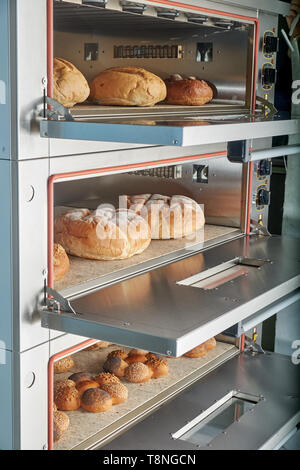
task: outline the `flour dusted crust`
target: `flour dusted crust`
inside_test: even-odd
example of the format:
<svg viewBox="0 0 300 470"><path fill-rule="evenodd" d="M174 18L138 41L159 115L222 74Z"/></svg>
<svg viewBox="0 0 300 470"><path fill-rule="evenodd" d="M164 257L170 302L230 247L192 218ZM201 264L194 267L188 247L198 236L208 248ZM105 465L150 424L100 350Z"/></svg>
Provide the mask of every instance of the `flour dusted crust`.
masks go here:
<svg viewBox="0 0 300 470"><path fill-rule="evenodd" d="M101 208L92 213L87 209L74 209L58 216L55 220L54 228L55 234L55 241L61 244L69 254L85 258L99 260L105 260L126 259L143 252L149 245L151 241L151 235L148 225L143 218L134 212L123 209L115 210L111 208Z"/></svg>
<svg viewBox="0 0 300 470"><path fill-rule="evenodd" d="M90 95L89 100L102 105L137 106L152 106L166 98L166 86L163 80L154 74L142 68L129 66L119 67L110 68L102 72L94 78L90 84Z"/></svg>
<svg viewBox="0 0 300 470"><path fill-rule="evenodd" d="M151 235L152 239L176 239L191 235L204 226L205 220L203 212L200 206L192 199L188 197L179 195L175 195L171 197L157 194L142 194L144 195L127 196L123 196L127 202L127 206L130 211L134 211L139 214L147 220L151 230Z"/></svg>
<svg viewBox="0 0 300 470"><path fill-rule="evenodd" d="M199 106L203 105L207 103L213 99L213 91L211 87L203 80L198 80L194 77L184 78L179 75L171 76L171 77L165 81L167 89L167 94L166 103L174 105Z"/></svg>
<svg viewBox="0 0 300 470"><path fill-rule="evenodd" d="M66 107L71 108L76 104L83 102L88 98L90 91L88 83L82 73L71 63L64 59L58 58L54 58L53 71L53 98Z"/></svg>
<svg viewBox="0 0 300 470"><path fill-rule="evenodd" d="M65 275L68 272L69 268L69 259L63 247L55 242L54 247L54 256L53 261L54 275L54 279L55 281L59 279Z"/></svg>

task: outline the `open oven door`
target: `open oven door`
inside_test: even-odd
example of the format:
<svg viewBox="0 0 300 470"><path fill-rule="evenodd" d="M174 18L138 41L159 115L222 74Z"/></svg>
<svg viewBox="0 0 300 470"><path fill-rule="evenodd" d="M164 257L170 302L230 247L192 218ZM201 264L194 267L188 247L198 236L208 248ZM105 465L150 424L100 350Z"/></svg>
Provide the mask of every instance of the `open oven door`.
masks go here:
<svg viewBox="0 0 300 470"><path fill-rule="evenodd" d="M171 356L179 356L215 335L244 320L258 314L258 324L262 310L293 293L293 298L299 298L300 274L300 249L298 241L276 237L252 236L237 239L202 252L198 252L184 259L122 281L113 283L83 294L66 299L56 292L48 290L52 297L47 300L47 304L42 310L42 326L59 331L144 349Z"/></svg>
<svg viewBox="0 0 300 470"><path fill-rule="evenodd" d="M53 108L50 112L51 119L43 119L40 124L40 132L42 137L63 139L127 143L148 145L183 146L191 146L224 142L265 138L276 136L300 134L300 119L281 119L270 103L259 98L259 105L253 115L246 107L234 103L215 102L199 107L177 107L165 105L160 105L154 108L128 108L87 106L79 107L73 110L68 110L50 98L46 98Z"/></svg>

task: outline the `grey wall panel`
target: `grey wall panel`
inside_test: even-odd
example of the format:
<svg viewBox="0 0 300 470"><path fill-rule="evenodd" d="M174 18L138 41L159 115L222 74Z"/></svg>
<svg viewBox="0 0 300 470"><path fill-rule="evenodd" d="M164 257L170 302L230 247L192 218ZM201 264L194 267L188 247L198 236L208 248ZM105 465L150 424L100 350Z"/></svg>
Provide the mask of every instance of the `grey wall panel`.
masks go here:
<svg viewBox="0 0 300 470"><path fill-rule="evenodd" d="M8 351L1 349L2 345L0 340L0 385L1 389L0 412L0 449L5 450L9 450L13 448L13 418L12 414L13 406L13 394L12 371L12 353Z"/></svg>

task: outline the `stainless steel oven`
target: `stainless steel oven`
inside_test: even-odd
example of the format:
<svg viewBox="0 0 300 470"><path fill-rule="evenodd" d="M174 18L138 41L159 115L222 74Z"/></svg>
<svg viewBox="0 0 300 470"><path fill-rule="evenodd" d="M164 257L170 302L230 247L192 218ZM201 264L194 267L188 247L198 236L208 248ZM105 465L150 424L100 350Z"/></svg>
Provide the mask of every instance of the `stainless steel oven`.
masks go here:
<svg viewBox="0 0 300 470"><path fill-rule="evenodd" d="M0 241L5 248L0 270L3 312L0 318L0 380L2 385L0 448L48 449L133 448L137 430L141 438L136 448L144 446L144 435L176 406L185 409L185 400L193 396L191 408L176 422L166 419L162 437L152 443L155 448L180 448L211 445L215 448L273 448L299 421L298 366L276 355L263 354L255 333L264 320L299 301L299 248L296 241L270 236L267 229L273 136L293 135L293 144L283 149L290 154L297 152L300 123L298 119L282 119L274 107L274 94L279 14L288 14L288 7L281 2L211 1L106 1L0 0L0 60L5 65L0 71L0 157L0 196L3 219ZM67 207L86 207L94 209L104 202L116 205L119 194L137 194L146 192L189 196L204 206L206 225L200 236L193 240L153 241L145 253L123 261L100 262L70 257L70 272L58 282L53 281L53 224L56 213ZM104 355L82 351L99 339L127 347L142 348L168 357L171 373L167 381L155 381L138 396L132 388L129 403L118 413L106 414L101 425L85 413L70 413L71 429L57 445L53 446L53 370L55 361L73 353L78 371L83 366L94 372L102 366ZM53 56L61 56L75 64L89 80L102 69L122 64L139 65L165 78L173 72L200 77L215 85L214 101L202 107L158 105L152 108L103 107L84 104L68 110L52 100ZM220 413L245 408L244 416L230 422L208 441L193 438L204 434L208 416L219 420L214 401L220 404ZM217 349L199 362L174 359L213 336L217 336ZM263 430L260 425L273 409L275 416ZM280 384L275 375L282 373L286 378ZM244 437L233 444L240 432Z"/></svg>

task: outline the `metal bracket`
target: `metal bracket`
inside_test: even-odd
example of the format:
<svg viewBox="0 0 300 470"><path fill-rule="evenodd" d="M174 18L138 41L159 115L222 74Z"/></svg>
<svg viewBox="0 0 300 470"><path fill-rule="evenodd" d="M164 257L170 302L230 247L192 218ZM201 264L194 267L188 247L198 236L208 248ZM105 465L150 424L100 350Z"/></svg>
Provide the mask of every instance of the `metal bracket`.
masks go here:
<svg viewBox="0 0 300 470"><path fill-rule="evenodd" d="M248 352L254 354L256 353L265 354L265 352L261 346L248 336L245 336L245 340L247 343L245 350L245 352Z"/></svg>
<svg viewBox="0 0 300 470"><path fill-rule="evenodd" d="M69 301L62 296L55 290L47 286L45 288L46 297L45 302L47 307L50 308L59 313L61 310L67 313L71 313L75 315L78 315L75 311L71 306ZM47 297L51 295L51 298Z"/></svg>
<svg viewBox="0 0 300 470"><path fill-rule="evenodd" d="M74 121L74 119L69 109L65 107L52 98L45 96L44 101L44 109L40 112L40 116L42 116L53 120L58 121L60 116L64 118L67 121ZM47 105L51 106L51 109L48 108Z"/></svg>
<svg viewBox="0 0 300 470"><path fill-rule="evenodd" d="M260 234L264 236L268 236L268 237L272 236L265 226L258 222L252 219L250 221L251 230L251 234Z"/></svg>

